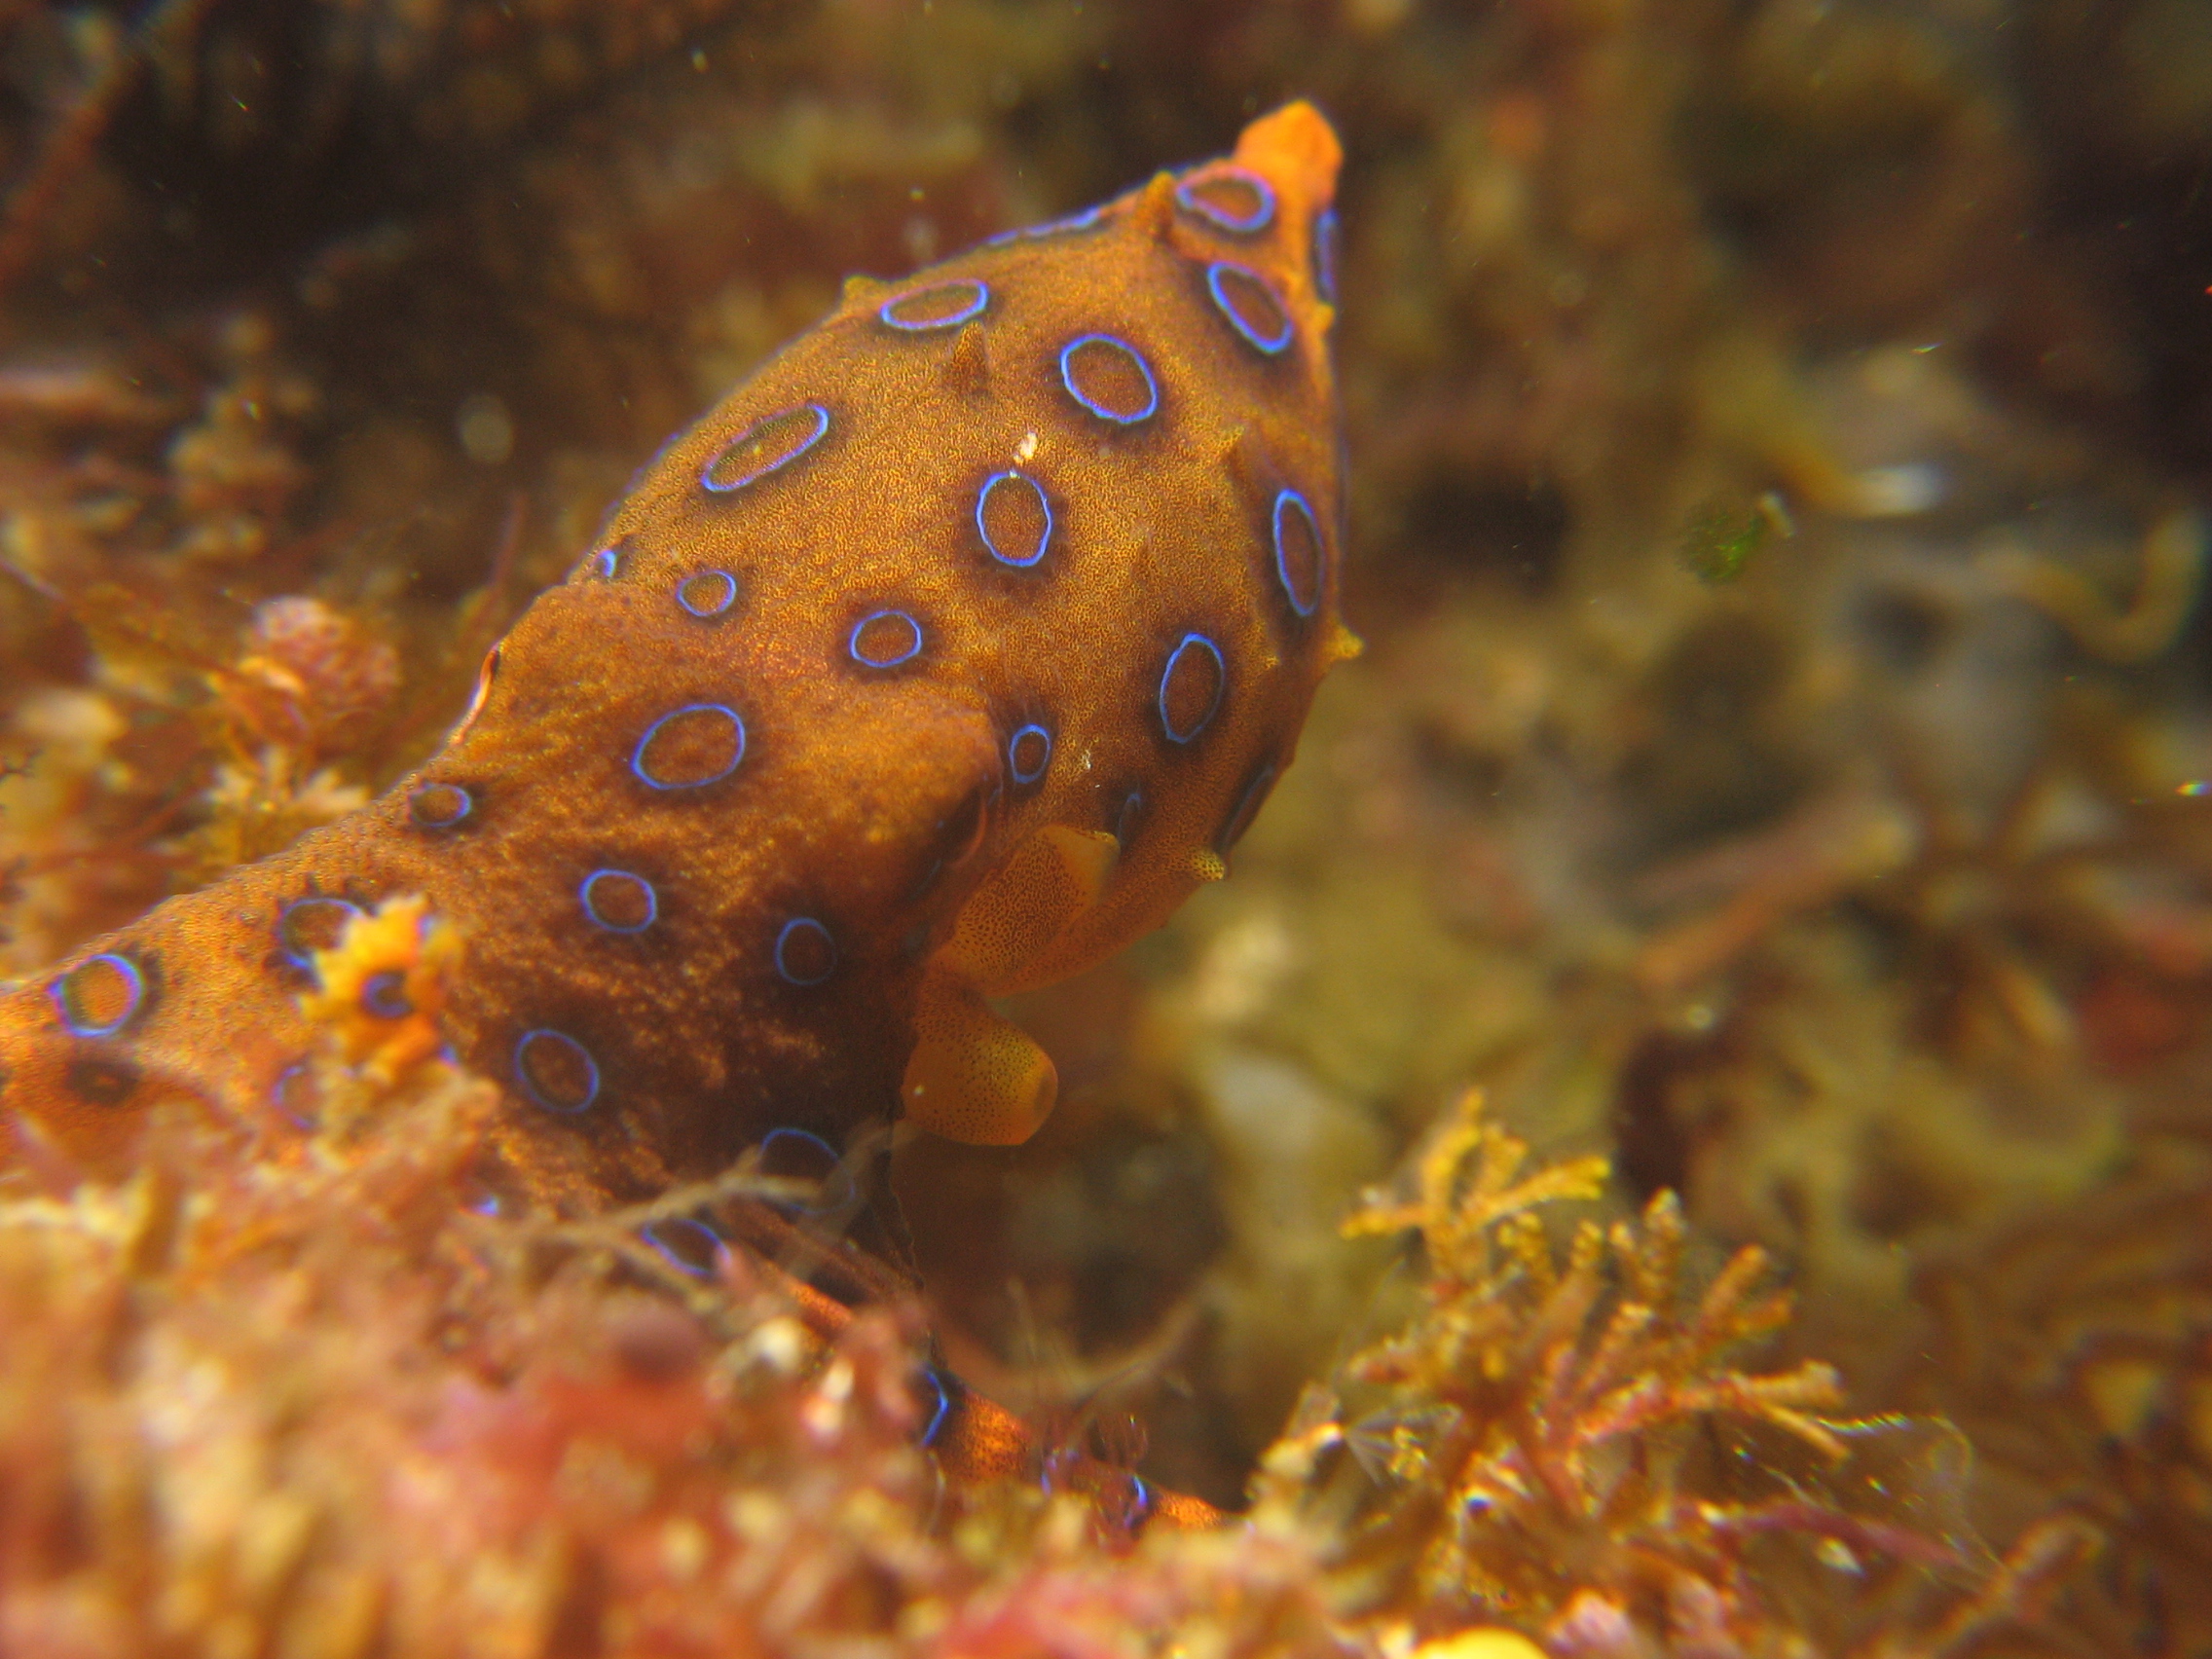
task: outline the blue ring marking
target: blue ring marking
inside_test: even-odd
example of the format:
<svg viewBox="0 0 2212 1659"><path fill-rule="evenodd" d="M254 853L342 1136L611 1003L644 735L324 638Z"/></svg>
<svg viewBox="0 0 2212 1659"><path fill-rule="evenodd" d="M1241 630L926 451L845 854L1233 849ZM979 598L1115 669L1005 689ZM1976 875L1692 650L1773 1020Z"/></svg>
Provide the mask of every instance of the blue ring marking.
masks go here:
<svg viewBox="0 0 2212 1659"><path fill-rule="evenodd" d="M821 984L833 974L837 960L835 941L827 927L816 918L801 916L787 920L779 931L774 949L774 959L778 973L788 982L801 987ZM828 954L828 964L818 973L805 977L793 972L788 961L788 954L794 933L804 939L818 938Z"/></svg>
<svg viewBox="0 0 2212 1659"><path fill-rule="evenodd" d="M907 612L887 608L870 612L855 623L848 640L848 653L855 662L871 669L888 669L900 666L913 659L923 649L924 636L920 623ZM866 657L861 651L861 637L870 624L888 618L904 622L912 634L910 642L903 650L893 656L878 658Z"/></svg>
<svg viewBox="0 0 2212 1659"><path fill-rule="evenodd" d="M312 1091L313 1080L305 1061L292 1064L279 1073L271 1086L270 1101L286 1121L304 1132L313 1132L318 1125L319 1116L313 1099L298 1100L290 1098L302 1092L295 1085L304 1085Z"/></svg>
<svg viewBox="0 0 2212 1659"><path fill-rule="evenodd" d="M743 759L747 744L746 728L742 718L725 704L694 703L680 707L654 720L639 740L629 764L633 774L651 789L666 791L704 787L728 777ZM644 761L647 747L665 724L681 717L701 712L717 713L727 717L732 725L735 740L731 758L720 769L706 777L677 782L663 782L652 777L645 768Z"/></svg>
<svg viewBox="0 0 2212 1659"><path fill-rule="evenodd" d="M989 288L982 281L972 278L956 278L951 280L913 289L886 301L879 309L878 318L889 327L908 332L917 332L955 326L970 320L983 312L989 302ZM906 321L893 314L894 309L909 302L959 288L972 289L972 297L954 312L945 315L919 321Z"/></svg>
<svg viewBox="0 0 2212 1659"><path fill-rule="evenodd" d="M565 1033L551 1028L535 1028L525 1032L518 1041L513 1053L512 1068L526 1095L541 1109L563 1115L576 1115L588 1110L598 1097L601 1087L601 1075L597 1062L583 1045ZM532 1078L526 1060L533 1046L543 1043L565 1050L582 1062L587 1085L581 1099L573 1102L559 1102L544 1096Z"/></svg>
<svg viewBox="0 0 2212 1659"><path fill-rule="evenodd" d="M403 1019L415 1013L414 1006L404 995L405 974L398 971L387 971L372 976L363 982L359 998L361 1007L373 1016L386 1019Z"/></svg>
<svg viewBox="0 0 2212 1659"><path fill-rule="evenodd" d="M850 1202L856 1195L851 1175L844 1167L839 1155L826 1140L810 1131L789 1126L778 1126L763 1136L759 1144L764 1163L771 1148L779 1141L797 1141L818 1152L828 1168L817 1184L817 1198L814 1203L799 1202L794 1206L809 1214L828 1214ZM830 1185L831 1176L835 1178L834 1186Z"/></svg>
<svg viewBox="0 0 2212 1659"><path fill-rule="evenodd" d="M275 930L280 953L285 961L296 967L312 971L316 947L300 944L293 932L294 918L311 907L331 906L346 913L338 925L340 938L350 920L363 914L360 907L341 898L319 895L309 895L291 902L280 911Z"/></svg>
<svg viewBox="0 0 2212 1659"><path fill-rule="evenodd" d="M927 1423L916 1436L916 1444L925 1448L930 1447L942 1427L952 1408L951 1393L943 1378L932 1367L922 1367L918 1375L934 1396L934 1405L929 1411Z"/></svg>
<svg viewBox="0 0 2212 1659"><path fill-rule="evenodd" d="M461 786L440 781L433 781L417 787L408 796L409 815L418 826L431 830L451 829L468 818L474 809L472 793ZM448 793L458 799L456 809L441 815L427 804L427 797Z"/></svg>
<svg viewBox="0 0 2212 1659"><path fill-rule="evenodd" d="M975 513L977 528L987 550L996 561L1013 568L1023 569L1033 568L1042 560L1051 543L1054 521L1050 502L1042 487L1035 479L1017 471L1009 470L991 474L978 494ZM1035 494L1044 518L1044 528L1034 551L1027 558L1017 557L1001 549L993 538L984 521L985 504L995 488L1015 483L1027 485Z"/></svg>
<svg viewBox="0 0 2212 1659"><path fill-rule="evenodd" d="M1325 570L1325 547L1317 521L1305 498L1297 491L1285 488L1277 494L1272 512L1272 535L1276 574L1292 608L1301 617L1310 616L1319 604ZM1303 518L1310 535L1315 555L1312 595L1302 603L1285 556L1284 527L1286 511L1294 511Z"/></svg>
<svg viewBox="0 0 2212 1659"><path fill-rule="evenodd" d="M650 882L633 872L608 867L595 870L584 879L578 890L579 901L588 919L604 930L620 935L634 935L644 932L657 920L657 893ZM620 924L603 914L594 897L594 890L604 881L631 882L644 894L645 911L643 919L628 925Z"/></svg>
<svg viewBox="0 0 2212 1659"><path fill-rule="evenodd" d="M1106 205L1101 203L1068 216L1032 226L1013 228L993 235L984 241L983 246L1001 246L1014 241L1039 239L1089 229L1099 222L1106 212Z"/></svg>
<svg viewBox="0 0 2212 1659"><path fill-rule="evenodd" d="M714 1228L692 1217L677 1216L647 1224L640 1228L640 1236L671 1268L690 1277L708 1279L716 1277L721 1260L726 1251L725 1241ZM694 1260L676 1244L677 1239L685 1240L705 1261Z"/></svg>
<svg viewBox="0 0 2212 1659"><path fill-rule="evenodd" d="M1332 207L1324 210L1314 224L1312 259L1315 287L1320 299L1333 306L1338 302L1338 268L1340 251L1338 215Z"/></svg>
<svg viewBox="0 0 2212 1659"><path fill-rule="evenodd" d="M1195 632L1186 634L1171 654L1162 673L1157 701L1163 727L1170 740L1180 745L1191 742L1203 731L1218 711L1226 690L1227 677L1226 663L1218 646L1207 637ZM1199 647L1212 656L1217 669L1215 692L1203 714L1185 731L1177 731L1169 715L1167 706L1168 688L1176 668L1186 652L1195 646Z"/></svg>
<svg viewBox="0 0 2212 1659"><path fill-rule="evenodd" d="M1050 767L1053 745L1052 734L1041 724L1029 723L1015 730L1008 740L1007 751L1010 770L1015 785L1026 786L1036 783ZM1022 739L1032 734L1043 740L1043 754L1034 767L1025 771L1021 765L1018 756Z"/></svg>
<svg viewBox="0 0 2212 1659"><path fill-rule="evenodd" d="M724 494L736 492L773 473L808 453L828 432L830 423L830 413L823 405L809 402L761 418L721 447L701 471L700 482L710 493ZM814 416L814 430L797 445L779 456L729 481L717 483L713 474L722 459L754 437L764 427L803 411Z"/></svg>
<svg viewBox="0 0 2212 1659"><path fill-rule="evenodd" d="M136 964L121 953L103 952L90 957L51 982L49 993L63 1026L73 1035L83 1038L104 1038L122 1031L139 1012L144 999L144 978ZM98 963L108 964L123 977L129 993L124 1008L112 1020L101 1022L85 1021L69 1006L68 983L79 974Z"/></svg>
<svg viewBox="0 0 2212 1659"><path fill-rule="evenodd" d="M1128 1524L1132 1532L1141 1530L1153 1515L1156 1501L1152 1489L1142 1478L1132 1472L1127 1476L1133 1488L1132 1496L1133 1513Z"/></svg>
<svg viewBox="0 0 2212 1659"><path fill-rule="evenodd" d="M1177 204L1222 231L1236 235L1250 235L1265 229L1274 216L1275 199L1272 185L1262 176L1243 167L1226 164L1206 167L1185 178L1174 192ZM1226 211L1196 193L1195 187L1225 176L1253 187L1259 203L1247 216Z"/></svg>
<svg viewBox="0 0 2212 1659"><path fill-rule="evenodd" d="M1215 839L1214 850L1225 858L1246 830L1277 778L1278 768L1271 761L1262 765L1246 784L1229 817L1224 823Z"/></svg>
<svg viewBox="0 0 2212 1659"><path fill-rule="evenodd" d="M628 538L624 538L588 556L578 572L580 578L614 580L618 574L621 555Z"/></svg>
<svg viewBox="0 0 2212 1659"><path fill-rule="evenodd" d="M677 602L684 611L695 618L709 621L725 613L735 605L739 589L738 580L732 572L717 568L709 568L695 572L683 579L676 589ZM719 598L695 600L691 591L695 585L718 580L719 584Z"/></svg>
<svg viewBox="0 0 2212 1659"><path fill-rule="evenodd" d="M1063 385L1071 396L1089 413L1116 424L1130 425L1144 421L1157 412L1160 400L1158 383L1150 366L1143 355L1125 342L1102 333L1081 335L1063 348L1058 357ZM1103 344L1121 350L1135 364L1147 387L1148 400L1144 408L1134 413L1124 415L1093 402L1077 387L1070 368L1070 359L1077 350L1089 344Z"/></svg>
<svg viewBox="0 0 2212 1659"><path fill-rule="evenodd" d="M1206 276L1207 286L1217 308L1241 337L1258 350L1270 356L1278 354L1289 345L1294 333L1294 325L1286 308L1264 276L1250 268L1232 261L1216 261L1208 267ZM1279 332L1262 336L1224 292L1224 279L1233 276L1244 277L1258 285L1274 305L1281 324Z"/></svg>
<svg viewBox="0 0 2212 1659"><path fill-rule="evenodd" d="M1143 820L1146 800L1141 790L1133 788L1127 792L1116 813L1114 830L1121 855L1125 856L1128 847Z"/></svg>

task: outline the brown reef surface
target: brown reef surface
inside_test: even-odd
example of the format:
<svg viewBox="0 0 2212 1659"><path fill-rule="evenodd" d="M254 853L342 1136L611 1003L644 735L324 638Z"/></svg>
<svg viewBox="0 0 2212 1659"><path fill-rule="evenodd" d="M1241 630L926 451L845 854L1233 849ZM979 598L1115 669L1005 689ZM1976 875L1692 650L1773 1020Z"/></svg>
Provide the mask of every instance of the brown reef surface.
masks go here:
<svg viewBox="0 0 2212 1659"><path fill-rule="evenodd" d="M1448 1657L2198 1653L2212 1645L2212 739L2200 594L2212 440L2212 48L2195 0L165 0L0 9L0 976L30 976L70 945L352 807L421 756L462 707L480 654L665 436L828 307L848 271L888 275L1217 149L1284 96L1313 96L1346 136L1340 352L1354 490L1346 610L1370 647L1324 690L1301 754L1222 883L1122 961L1014 1007L1059 1064L1062 1109L1026 1148L901 1143L895 1172L929 1293L809 1347L776 1273L737 1252L702 1278L639 1244L643 1215L562 1229L467 1207L487 1091L436 1064L354 1084L325 1124L242 1167L178 1120L122 1187L0 1193L0 1650L53 1654L1329 1653ZM1028 1419L1046 1455L1032 1481L948 1492L913 1442L925 1331L960 1374ZM1251 1517L1175 1535L1045 1491L1054 1449L1080 1445Z"/></svg>

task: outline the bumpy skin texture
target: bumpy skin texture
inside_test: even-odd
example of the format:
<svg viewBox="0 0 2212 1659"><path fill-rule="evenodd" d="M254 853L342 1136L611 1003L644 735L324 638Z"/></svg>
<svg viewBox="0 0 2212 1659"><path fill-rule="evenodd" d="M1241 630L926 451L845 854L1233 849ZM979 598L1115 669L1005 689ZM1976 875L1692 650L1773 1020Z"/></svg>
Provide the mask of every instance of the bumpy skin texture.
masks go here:
<svg viewBox="0 0 2212 1659"><path fill-rule="evenodd" d="M1088 216L1004 239L893 285L854 279L839 307L648 464L571 580L540 597L488 663L478 703L441 754L379 803L201 893L171 901L0 1002L5 1108L18 1140L94 1166L128 1160L133 1123L165 1093L196 1095L250 1125L268 1121L314 1035L298 1004L314 972L300 943L346 913L299 902L322 894L363 906L417 893L461 936L443 1026L461 1059L512 1088L508 1178L560 1208L604 1203L716 1170L774 1127L802 1127L834 1143L899 1108L940 1131L982 1142L1022 1139L1051 1105L1051 1065L981 999L1067 977L1161 923L1222 859L1283 766L1325 667L1357 647L1338 622L1339 450L1328 350L1328 209L1339 147L1318 114L1295 104L1252 126L1232 160L1167 175Z"/></svg>

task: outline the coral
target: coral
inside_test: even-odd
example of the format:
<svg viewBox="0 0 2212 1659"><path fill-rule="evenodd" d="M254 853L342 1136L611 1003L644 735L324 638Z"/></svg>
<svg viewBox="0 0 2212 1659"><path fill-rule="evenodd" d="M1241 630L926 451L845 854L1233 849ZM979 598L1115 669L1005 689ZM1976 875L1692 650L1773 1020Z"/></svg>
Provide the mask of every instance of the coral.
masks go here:
<svg viewBox="0 0 2212 1659"><path fill-rule="evenodd" d="M1308 1394L1285 1439L1263 1458L1262 1508L1294 1500L1324 1508L1343 1530L1330 1569L1352 1604L1429 1632L1505 1614L1562 1654L1951 1651L2009 1619L2032 1617L2048 1588L2076 1568L2092 1540L2082 1529L2053 1521L2001 1569L1989 1571L1959 1511L1965 1453L1957 1432L1938 1419L1842 1419L1838 1375L1820 1361L1771 1371L1745 1367L1740 1351L1788 1323L1789 1298L1761 1285L1771 1271L1762 1251L1746 1247L1696 1287L1685 1226L1671 1195L1654 1199L1636 1222L1581 1223L1563 1250L1546 1235L1542 1207L1600 1195L1605 1163L1588 1159L1526 1171L1527 1145L1484 1118L1472 1091L1440 1125L1415 1166L1410 1197L1379 1194L1346 1226L1354 1234L1417 1233L1422 1304L1404 1329L1350 1359L1341 1381L1346 1402L1320 1387ZM1963 1598L1943 1583L1960 1574L1985 1581Z"/></svg>
<svg viewBox="0 0 2212 1659"><path fill-rule="evenodd" d="M1464 1106L1420 1161L1415 1201L1379 1200L1354 1227L1420 1230L1430 1279L1407 1330L1352 1362L1346 1385L1388 1396L1387 1418L1340 1419L1319 1390L1267 1457L1250 1524L1131 1537L1113 1510L1038 1486L1059 1454L948 1488L918 1439L938 1435L914 1309L897 1300L824 1321L818 1296L747 1244L696 1258L668 1248L674 1217L718 1205L773 1205L804 1191L747 1170L636 1210L563 1225L486 1203L471 1175L500 1109L496 1088L440 1067L362 1086L361 1110L280 1157L251 1163L195 1112L162 1114L129 1182L0 1201L0 1309L19 1335L0 1375L0 1631L43 1654L270 1651L322 1654L804 1653L854 1641L912 1654L1132 1656L1198 1644L1228 1656L1421 1653L1428 1659L1524 1659L1538 1629L1549 1653L1773 1652L1847 1602L1862 1620L1921 1591L1926 1616L1855 1652L1947 1654L2021 1619L2079 1553L2080 1534L2057 1527L1994 1571L1954 1525L1956 1442L1934 1424L1839 1422L1825 1368L1733 1369L1719 1351L1781 1318L1748 1255L1684 1300L1679 1223L1665 1205L1604 1238L1587 1227L1562 1262L1542 1242L1536 1207L1592 1194L1604 1171L1589 1161L1524 1172L1522 1147ZM1778 1429L1767 1441L1699 1442L1727 1421ZM1967 1567L1947 1594L1925 1593L1936 1563ZM1788 1570L1795 1538L1818 1544L1817 1571Z"/></svg>
<svg viewBox="0 0 2212 1659"><path fill-rule="evenodd" d="M355 1115L281 1159L241 1162L228 1137L190 1112L164 1115L129 1183L0 1201L0 1309L23 1334L0 1374L0 1627L10 1643L55 1655L257 1650L318 1654L802 1653L860 1640L918 1653L1126 1653L1210 1631L1225 1654L1338 1651L1304 1545L1244 1530L1153 1534L1139 1550L1085 1497L1047 1498L1034 1477L949 1489L921 1436L940 1436L911 1307L884 1305L823 1325L814 1294L746 1246L695 1261L664 1247L681 1208L792 1197L792 1185L742 1173L640 1211L565 1225L498 1213L470 1175L499 1108L497 1089L435 1067L399 1086L368 1086Z"/></svg>

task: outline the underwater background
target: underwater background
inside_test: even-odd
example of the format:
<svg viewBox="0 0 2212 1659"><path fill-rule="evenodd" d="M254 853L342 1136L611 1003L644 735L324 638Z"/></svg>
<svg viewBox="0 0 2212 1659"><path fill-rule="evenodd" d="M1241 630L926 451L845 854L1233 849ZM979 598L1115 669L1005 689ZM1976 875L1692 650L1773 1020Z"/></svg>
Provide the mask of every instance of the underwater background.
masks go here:
<svg viewBox="0 0 2212 1659"><path fill-rule="evenodd" d="M2212 1643L2212 687L2200 596L2212 442L2212 18L2199 0L1282 0L1245 5L1086 0L166 0L131 7L0 5L0 977L29 977L78 943L360 804L424 756L464 707L484 647L577 557L634 467L866 273L889 276L1215 152L1285 98L1311 97L1346 140L1337 359L1350 461L1345 610L1368 650L1326 682L1292 768L1218 883L1121 960L1011 1008L1056 1059L1061 1107L1021 1149L903 1141L895 1168L929 1304L863 1317L825 1374L790 1364L771 1283L660 1284L615 1233L454 1215L489 1104L461 1079L381 1094L268 1168L236 1166L186 1134L117 1188L0 1187L0 1649L49 1654L1163 1653L2205 1654ZM948 1508L912 1438L906 1375L926 1325L957 1373L1032 1422L1253 1521L1142 1539L1035 1482Z"/></svg>

